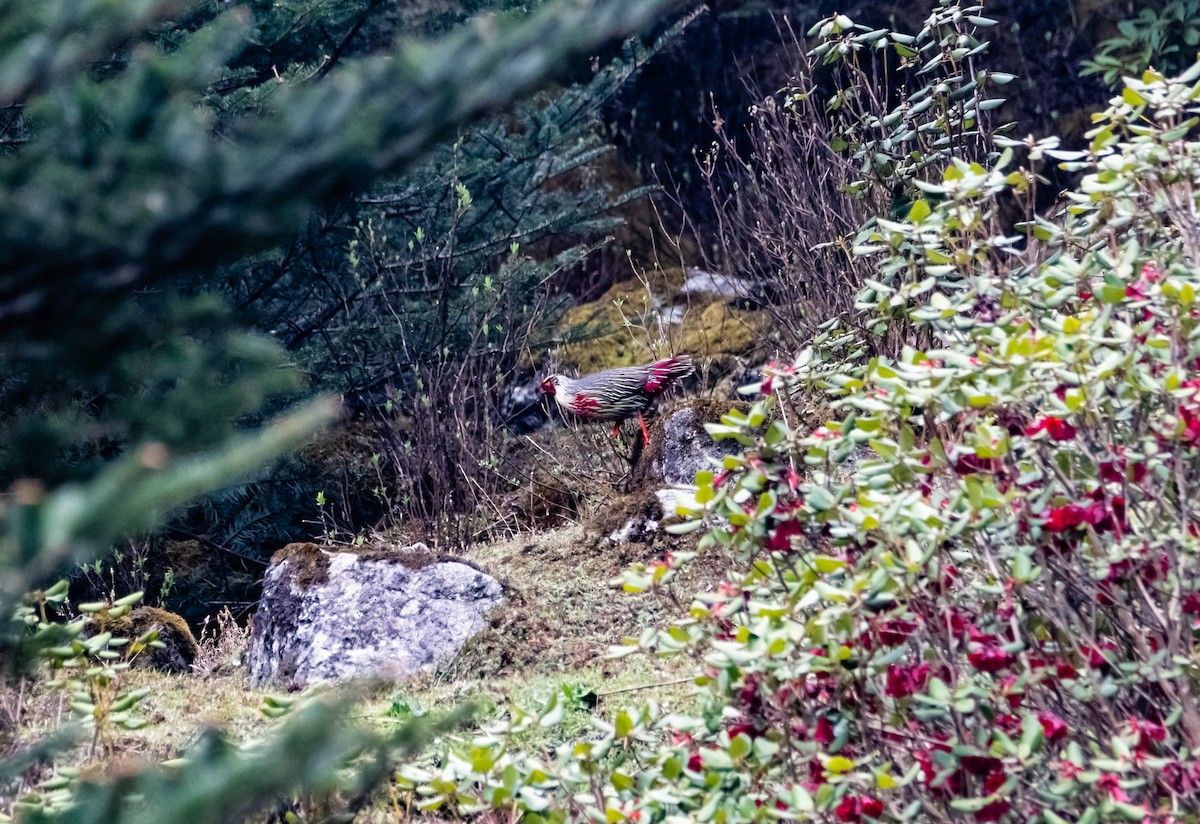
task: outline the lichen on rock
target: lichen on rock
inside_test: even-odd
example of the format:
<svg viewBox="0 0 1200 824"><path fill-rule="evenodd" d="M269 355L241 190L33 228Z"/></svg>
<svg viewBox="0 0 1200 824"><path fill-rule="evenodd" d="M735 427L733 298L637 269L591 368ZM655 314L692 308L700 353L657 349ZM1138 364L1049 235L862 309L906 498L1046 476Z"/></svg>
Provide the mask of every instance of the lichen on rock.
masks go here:
<svg viewBox="0 0 1200 824"><path fill-rule="evenodd" d="M354 678L368 678L400 681L455 654L466 640L486 626L486 615L503 601L500 583L469 564L431 553L422 545L402 548L376 547L354 552L329 551L312 544L293 544L276 553L265 578L263 598L254 623L249 663L251 682L299 687L318 682Z"/></svg>

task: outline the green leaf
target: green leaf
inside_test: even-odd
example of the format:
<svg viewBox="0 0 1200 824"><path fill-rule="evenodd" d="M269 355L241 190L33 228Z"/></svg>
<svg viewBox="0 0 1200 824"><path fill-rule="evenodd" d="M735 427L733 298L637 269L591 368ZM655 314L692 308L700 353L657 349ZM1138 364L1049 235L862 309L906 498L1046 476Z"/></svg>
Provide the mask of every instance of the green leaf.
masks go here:
<svg viewBox="0 0 1200 824"><path fill-rule="evenodd" d="M722 771L733 769L734 764L728 753L723 750L710 748L702 748L700 752L701 762L705 768Z"/></svg>
<svg viewBox="0 0 1200 824"><path fill-rule="evenodd" d="M620 739L628 738L633 729L633 721L627 712L622 711L617 714L615 722L615 736Z"/></svg>
<svg viewBox="0 0 1200 824"><path fill-rule="evenodd" d="M836 502L832 494L824 487L816 486L807 490L805 494L805 501L807 505L818 511L825 511L833 508Z"/></svg>
<svg viewBox="0 0 1200 824"><path fill-rule="evenodd" d="M813 564L817 571L824 574L828 574L844 568L846 564L845 560L822 555L818 555L813 559Z"/></svg>
<svg viewBox="0 0 1200 824"><path fill-rule="evenodd" d="M843 756L834 756L827 759L824 765L826 770L835 775L839 775L851 771L855 766L855 762L850 759Z"/></svg>
<svg viewBox="0 0 1200 824"><path fill-rule="evenodd" d="M1025 760L1041 749L1044 743L1044 730L1036 715L1028 714L1022 720L1022 733L1018 747L1018 757Z"/></svg>
<svg viewBox="0 0 1200 824"><path fill-rule="evenodd" d="M927 201L923 199L916 199L909 210L908 219L911 223L918 224L922 223L928 218L932 211Z"/></svg>
<svg viewBox="0 0 1200 824"><path fill-rule="evenodd" d="M1122 93L1122 99L1127 103L1134 106L1143 106L1147 104L1147 100L1136 91L1130 87L1126 87Z"/></svg>

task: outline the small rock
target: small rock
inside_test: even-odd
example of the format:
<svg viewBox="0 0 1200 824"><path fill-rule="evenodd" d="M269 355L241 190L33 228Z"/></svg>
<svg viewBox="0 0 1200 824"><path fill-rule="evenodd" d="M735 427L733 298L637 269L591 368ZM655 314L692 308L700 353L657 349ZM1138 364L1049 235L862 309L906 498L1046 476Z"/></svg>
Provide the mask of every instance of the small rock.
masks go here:
<svg viewBox="0 0 1200 824"><path fill-rule="evenodd" d="M608 537L609 541L619 544L623 543L644 542L652 541L654 535L659 525L657 520L639 517L632 517L621 528L611 533Z"/></svg>
<svg viewBox="0 0 1200 824"><path fill-rule="evenodd" d="M380 678L397 682L455 655L466 640L487 627L486 614L503 602L501 586L495 579L460 561L432 555L420 543L405 550L372 549L360 552L327 552L314 544L291 544L276 554L265 577L263 597L254 620L249 666L252 683L276 682L293 688L323 681L353 678Z"/></svg>
<svg viewBox="0 0 1200 824"><path fill-rule="evenodd" d="M707 293L733 298L745 298L751 296L753 292L753 286L748 279L728 275L711 273L696 267L689 267L686 271L686 279L679 293L686 295Z"/></svg>
<svg viewBox="0 0 1200 824"><path fill-rule="evenodd" d="M536 375L526 381L509 386L500 397L499 412L510 429L516 434L526 434L535 431L545 424L548 419L546 407L540 402L542 397L540 382Z"/></svg>
<svg viewBox="0 0 1200 824"><path fill-rule="evenodd" d="M666 325L676 325L682 323L687 313L687 307L683 306L669 306L659 311L659 319L661 324Z"/></svg>
<svg viewBox="0 0 1200 824"><path fill-rule="evenodd" d="M157 632L157 640L163 644L163 648L147 647L137 654L130 663L133 668L153 669L177 674L190 672L199 650L198 644L186 621L175 613L155 607L139 607L124 617L91 623L85 630L86 635L107 631L118 637L124 637L132 641L152 630Z"/></svg>

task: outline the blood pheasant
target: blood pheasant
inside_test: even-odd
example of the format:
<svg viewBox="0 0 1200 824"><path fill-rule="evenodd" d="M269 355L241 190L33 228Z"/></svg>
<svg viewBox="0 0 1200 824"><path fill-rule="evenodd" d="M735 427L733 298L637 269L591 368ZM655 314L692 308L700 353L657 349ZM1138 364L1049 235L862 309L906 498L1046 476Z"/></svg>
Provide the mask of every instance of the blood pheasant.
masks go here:
<svg viewBox="0 0 1200 824"><path fill-rule="evenodd" d="M645 441L650 442L643 415L653 403L656 397L670 387L675 381L693 373L692 360L686 356L676 356L641 366L613 368L574 379L558 374L551 375L544 380L541 388L544 393L553 395L556 402L563 411L581 420L615 422L613 436L617 434L620 422L637 415Z"/></svg>

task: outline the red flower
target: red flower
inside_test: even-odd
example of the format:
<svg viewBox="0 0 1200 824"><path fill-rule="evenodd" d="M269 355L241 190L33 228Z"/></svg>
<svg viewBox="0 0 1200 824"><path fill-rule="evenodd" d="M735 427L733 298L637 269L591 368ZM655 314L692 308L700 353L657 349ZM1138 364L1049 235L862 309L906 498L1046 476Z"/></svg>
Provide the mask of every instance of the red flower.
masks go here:
<svg viewBox="0 0 1200 824"><path fill-rule="evenodd" d="M976 632L972 619L962 611L957 608L952 608L947 611L945 618L941 623L949 628L954 637L961 637L964 635L971 635Z"/></svg>
<svg viewBox="0 0 1200 824"><path fill-rule="evenodd" d="M1057 773L1059 777L1065 780L1073 780L1083 771L1082 767L1068 760L1057 762Z"/></svg>
<svg viewBox="0 0 1200 824"><path fill-rule="evenodd" d="M999 474L1003 468L1002 461L998 458L981 458L971 452L967 452L958 456L955 461L954 470L958 475L969 475L979 473Z"/></svg>
<svg viewBox="0 0 1200 824"><path fill-rule="evenodd" d="M883 803L877 799L866 796L861 797L849 795L843 798L836 809L838 819L845 822L859 822L864 815L871 818L877 818L883 814L884 808Z"/></svg>
<svg viewBox="0 0 1200 824"><path fill-rule="evenodd" d="M1075 504L1068 504L1061 507L1053 508L1044 520L1043 525L1048 532L1055 533L1062 532L1080 525L1085 519L1085 513L1084 509Z"/></svg>
<svg viewBox="0 0 1200 824"><path fill-rule="evenodd" d="M824 716L818 719L814 733L813 740L823 747L826 747L834 741L835 736L832 724Z"/></svg>
<svg viewBox="0 0 1200 824"><path fill-rule="evenodd" d="M689 757L686 768L694 772L703 772L703 765L701 757L698 753L694 753Z"/></svg>
<svg viewBox="0 0 1200 824"><path fill-rule="evenodd" d="M1071 440L1076 437L1077 431L1070 423L1060 418L1052 416L1044 416L1026 428L1026 435L1031 437L1044 430L1052 440L1059 441Z"/></svg>
<svg viewBox="0 0 1200 824"><path fill-rule="evenodd" d="M973 775L989 777L998 771L1002 774L1002 762L997 757L978 755L966 755L961 758L962 767L969 773Z"/></svg>
<svg viewBox="0 0 1200 824"><path fill-rule="evenodd" d="M1192 592L1182 598L1182 609L1185 614L1194 615L1200 615L1200 592Z"/></svg>
<svg viewBox="0 0 1200 824"><path fill-rule="evenodd" d="M1078 680L1078 672L1074 666L1068 662L1061 662L1056 665L1056 677L1062 680Z"/></svg>
<svg viewBox="0 0 1200 824"><path fill-rule="evenodd" d="M912 695L924 686L928 678L931 668L927 662L914 666L889 665L887 669L885 694L890 697L901 698Z"/></svg>
<svg viewBox="0 0 1200 824"><path fill-rule="evenodd" d="M796 470L793 467L789 466L785 475L786 482L793 493L797 493L800 483L800 477Z"/></svg>
<svg viewBox="0 0 1200 824"><path fill-rule="evenodd" d="M1136 750L1144 752L1150 749L1153 743L1160 743L1164 741L1166 736L1166 731L1163 725L1150 721L1135 719L1131 719L1129 725L1132 732L1138 735L1138 740L1135 746Z"/></svg>
<svg viewBox="0 0 1200 824"><path fill-rule="evenodd" d="M1124 454L1120 454L1112 460L1101 462L1099 466L1099 476L1102 481L1116 483L1122 483L1128 480L1135 484L1141 482L1145 479L1147 472L1146 465L1140 462L1128 467ZM1118 447L1118 452L1123 453L1124 447Z"/></svg>
<svg viewBox="0 0 1200 824"><path fill-rule="evenodd" d="M1193 794L1200 790L1200 764L1186 764L1177 760L1166 765L1162 771L1163 782L1177 793Z"/></svg>
<svg viewBox="0 0 1200 824"><path fill-rule="evenodd" d="M1195 410L1184 406L1180 411L1180 417L1184 424L1184 430L1182 434L1183 441L1194 442L1200 440L1200 419Z"/></svg>
<svg viewBox="0 0 1200 824"><path fill-rule="evenodd" d="M788 519L777 523L773 532L767 542L767 549L780 552L788 552L792 551L791 537L803 535L803 523L796 519Z"/></svg>
<svg viewBox="0 0 1200 824"><path fill-rule="evenodd" d="M1054 714L1049 712L1042 712L1038 714L1038 719L1043 729L1045 738L1049 741L1056 741L1065 738L1069 730L1067 723L1061 718Z"/></svg>
<svg viewBox="0 0 1200 824"><path fill-rule="evenodd" d="M968 654L967 658L971 665L982 672L995 673L1007 668L1012 664L1015 656L995 645L986 645L975 651Z"/></svg>
<svg viewBox="0 0 1200 824"><path fill-rule="evenodd" d="M958 571L954 564L950 563L946 563L945 569L942 580L942 584L944 588L949 589L957 579L958 575Z"/></svg>
<svg viewBox="0 0 1200 824"><path fill-rule="evenodd" d="M762 733L751 724L742 723L733 725L728 729L728 733L731 740L740 734L744 734L751 739L759 737Z"/></svg>
<svg viewBox="0 0 1200 824"><path fill-rule="evenodd" d="M1015 733L1020 731L1021 725L1021 718L1013 713L1000 713L995 716L995 724L1008 733Z"/></svg>
<svg viewBox="0 0 1200 824"><path fill-rule="evenodd" d="M1107 669L1111 664L1105 654L1107 652L1113 652L1117 648L1115 642L1109 639L1103 639L1095 646L1085 644L1081 645L1080 650L1085 657L1090 667L1094 669Z"/></svg>
<svg viewBox="0 0 1200 824"><path fill-rule="evenodd" d="M881 643L886 646L894 646L904 643L917 628L916 623L897 619L884 622L879 625L879 638Z"/></svg>
<svg viewBox="0 0 1200 824"><path fill-rule="evenodd" d="M1017 687L1018 675L1010 674L1003 677L1000 681L1001 694L1008 704L1011 709L1016 709L1020 704L1025 693L1023 689Z"/></svg>
<svg viewBox="0 0 1200 824"><path fill-rule="evenodd" d="M1120 786L1118 776L1111 773L1104 773L1097 782L1097 786L1108 793L1113 800L1120 802L1128 802L1130 799Z"/></svg>

